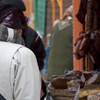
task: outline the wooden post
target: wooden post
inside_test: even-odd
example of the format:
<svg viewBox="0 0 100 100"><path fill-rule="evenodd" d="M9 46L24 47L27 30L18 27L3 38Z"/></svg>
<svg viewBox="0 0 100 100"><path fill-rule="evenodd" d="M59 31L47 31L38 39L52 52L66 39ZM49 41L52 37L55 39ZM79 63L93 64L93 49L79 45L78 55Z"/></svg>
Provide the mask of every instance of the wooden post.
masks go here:
<svg viewBox="0 0 100 100"><path fill-rule="evenodd" d="M60 9L60 19L62 19L63 13L63 0L57 0L58 5Z"/></svg>
<svg viewBox="0 0 100 100"><path fill-rule="evenodd" d="M52 26L55 20L55 0L51 0L52 12Z"/></svg>
<svg viewBox="0 0 100 100"><path fill-rule="evenodd" d="M82 31L82 25L77 19L75 15L77 14L79 8L80 2L80 0L73 0L73 41L75 41L78 36L79 32ZM83 60L82 59L80 60L76 60L74 56L74 70L78 70L82 71L83 69Z"/></svg>

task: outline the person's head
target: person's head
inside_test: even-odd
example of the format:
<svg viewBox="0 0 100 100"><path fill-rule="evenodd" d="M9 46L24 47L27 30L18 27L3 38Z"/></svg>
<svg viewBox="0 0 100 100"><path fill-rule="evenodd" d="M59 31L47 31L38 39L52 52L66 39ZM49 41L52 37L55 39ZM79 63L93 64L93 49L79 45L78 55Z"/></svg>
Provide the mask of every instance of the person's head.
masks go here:
<svg viewBox="0 0 100 100"><path fill-rule="evenodd" d="M10 42L24 45L24 41L18 32L16 32L11 28L5 26L1 24L0 25L0 41Z"/></svg>
<svg viewBox="0 0 100 100"><path fill-rule="evenodd" d="M0 23L1 23L8 27L15 29L23 28L23 26L20 19L17 8L10 4L8 4L0 3Z"/></svg>
<svg viewBox="0 0 100 100"><path fill-rule="evenodd" d="M24 27L26 27L28 22L28 19L21 10L18 9L18 14L20 19L23 26Z"/></svg>
<svg viewBox="0 0 100 100"><path fill-rule="evenodd" d="M72 17L73 17L73 5L72 5L68 7L65 11L63 15L63 19L69 16Z"/></svg>
<svg viewBox="0 0 100 100"><path fill-rule="evenodd" d="M18 10L18 14L22 25L24 26L19 28L16 27L14 30L16 32L20 33L21 36L24 32L27 25L28 20L27 17L25 17L23 12L20 10Z"/></svg>
<svg viewBox="0 0 100 100"><path fill-rule="evenodd" d="M19 34L22 34L25 26L27 26L27 21L23 13L19 8L18 10L15 6L14 8L14 5L8 4L0 3L0 23L10 28L12 28L16 31L21 33Z"/></svg>

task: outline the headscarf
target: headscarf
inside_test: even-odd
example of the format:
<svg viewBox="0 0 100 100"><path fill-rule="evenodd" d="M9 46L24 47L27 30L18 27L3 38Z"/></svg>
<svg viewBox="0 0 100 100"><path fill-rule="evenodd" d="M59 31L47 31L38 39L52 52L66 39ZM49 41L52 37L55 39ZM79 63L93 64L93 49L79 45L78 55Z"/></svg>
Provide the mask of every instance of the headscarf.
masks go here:
<svg viewBox="0 0 100 100"><path fill-rule="evenodd" d="M73 17L73 5L70 6L65 10L63 15L63 19L69 16Z"/></svg>
<svg viewBox="0 0 100 100"><path fill-rule="evenodd" d="M14 29L18 29L21 28L22 30L23 26L19 17L17 8L10 4L8 4L0 3L0 23L6 26Z"/></svg>
<svg viewBox="0 0 100 100"><path fill-rule="evenodd" d="M25 11L26 9L24 2L21 0L0 0L1 3L11 4L15 6L22 11Z"/></svg>

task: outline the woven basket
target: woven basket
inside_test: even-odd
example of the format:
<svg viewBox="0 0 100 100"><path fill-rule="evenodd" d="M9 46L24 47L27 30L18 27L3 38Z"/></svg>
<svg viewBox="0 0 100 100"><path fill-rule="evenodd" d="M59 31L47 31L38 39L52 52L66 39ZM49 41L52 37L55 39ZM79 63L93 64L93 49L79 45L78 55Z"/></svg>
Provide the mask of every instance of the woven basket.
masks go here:
<svg viewBox="0 0 100 100"><path fill-rule="evenodd" d="M55 89L51 84L51 82L48 86L48 93L53 99L54 100L75 100L73 99L74 97L76 92L71 92L66 89ZM98 93L99 92L100 94L100 88L98 90L97 87L100 87L100 85L100 84L92 84L87 86L86 85L83 89L82 88L80 92L80 96L79 100L87 100L87 96L91 94ZM83 95L82 97L82 92L84 91L88 92L86 91L89 90L88 93L84 94ZM89 92L90 90L90 94Z"/></svg>
<svg viewBox="0 0 100 100"><path fill-rule="evenodd" d="M75 100L71 97L55 97L52 99L57 100Z"/></svg>
<svg viewBox="0 0 100 100"><path fill-rule="evenodd" d="M68 99L68 100L73 100L72 98L74 98L76 92L70 92L70 91L68 91L67 89L55 89L51 84L48 85L48 93L49 95L55 98L54 100L67 100L66 98L68 97L68 98L71 98L71 99ZM63 99L56 99L56 98L63 98ZM65 99L64 99L65 98Z"/></svg>

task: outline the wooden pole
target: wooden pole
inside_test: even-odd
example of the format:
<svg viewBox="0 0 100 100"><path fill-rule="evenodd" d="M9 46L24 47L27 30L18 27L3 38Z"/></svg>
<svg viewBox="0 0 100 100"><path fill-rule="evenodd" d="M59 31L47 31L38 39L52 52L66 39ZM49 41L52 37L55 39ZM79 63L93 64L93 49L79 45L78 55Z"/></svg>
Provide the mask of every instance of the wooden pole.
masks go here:
<svg viewBox="0 0 100 100"><path fill-rule="evenodd" d="M73 0L73 41L75 41L78 36L79 32L82 31L82 25L77 19L75 15L77 14L79 8L80 2L80 0ZM74 70L78 70L82 71L83 69L83 60L82 59L80 60L76 60L74 56L74 62L73 60L74 64Z"/></svg>
<svg viewBox="0 0 100 100"><path fill-rule="evenodd" d="M60 9L60 19L62 19L63 15L63 0L57 0L58 5Z"/></svg>
<svg viewBox="0 0 100 100"><path fill-rule="evenodd" d="M55 0L51 0L52 12L52 26L55 20Z"/></svg>

